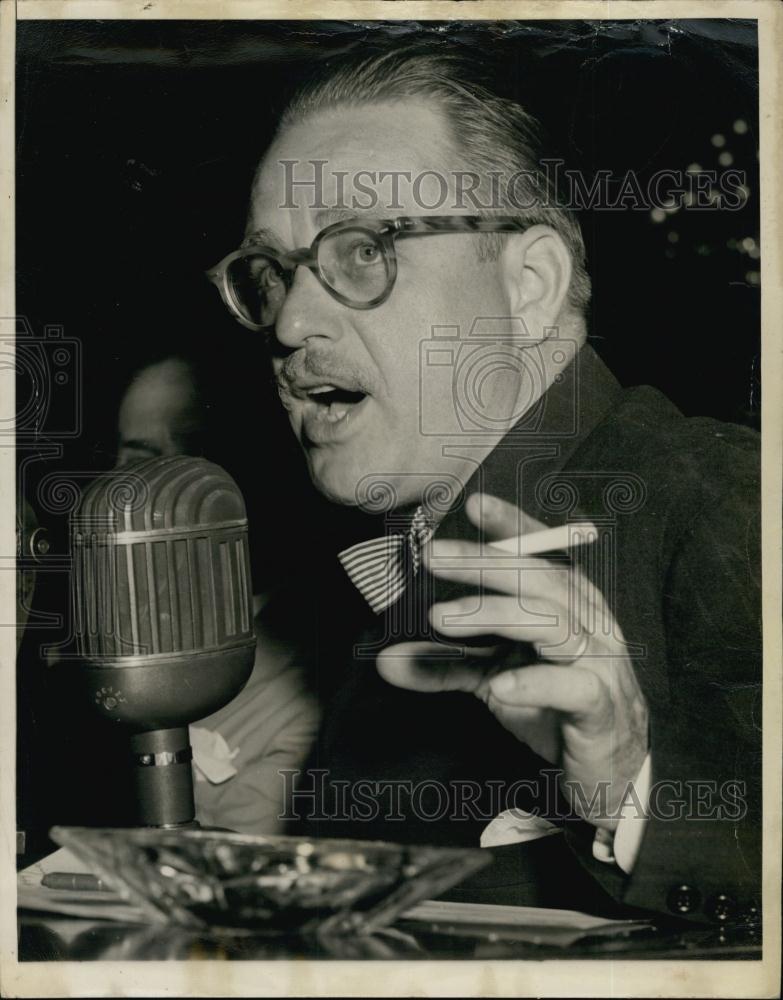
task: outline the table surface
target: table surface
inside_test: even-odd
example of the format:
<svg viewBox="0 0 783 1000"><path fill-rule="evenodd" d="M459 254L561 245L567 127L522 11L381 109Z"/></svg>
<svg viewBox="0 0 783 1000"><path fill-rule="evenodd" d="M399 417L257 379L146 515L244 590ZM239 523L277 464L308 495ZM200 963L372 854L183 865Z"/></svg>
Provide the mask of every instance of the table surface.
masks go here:
<svg viewBox="0 0 783 1000"><path fill-rule="evenodd" d="M761 927L747 924L730 926L700 925L672 918L645 916L656 921L656 926L608 937L592 934L564 947L531 942L531 922L520 923L518 909L516 925L494 923L490 925L399 918L392 926L372 934L335 937L285 937L280 934L204 932L166 926L75 917L38 910L20 910L18 922L19 961L170 960L204 959L253 960L296 958L331 959L463 959L467 960L506 959L555 959L761 960ZM18 865L26 868L33 858L18 859ZM516 908L494 908L493 920L498 919L496 913ZM555 911L542 910L542 917Z"/></svg>
<svg viewBox="0 0 783 1000"><path fill-rule="evenodd" d="M190 958L236 960L299 958L338 959L527 959L704 959L757 960L762 957L759 928L672 927L646 931L626 938L586 939L565 948L537 945L522 939L518 929L507 927L480 928L429 924L424 922L401 920L388 929L371 935L317 940L268 936L207 935L169 927L123 924L22 912L19 921L19 961L116 960L186 960Z"/></svg>

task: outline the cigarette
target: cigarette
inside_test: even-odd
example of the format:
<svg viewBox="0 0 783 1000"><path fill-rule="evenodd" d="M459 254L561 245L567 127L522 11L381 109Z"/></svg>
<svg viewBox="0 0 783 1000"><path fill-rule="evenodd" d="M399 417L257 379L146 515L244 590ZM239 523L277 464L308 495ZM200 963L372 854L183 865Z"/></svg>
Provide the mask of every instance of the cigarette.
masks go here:
<svg viewBox="0 0 783 1000"><path fill-rule="evenodd" d="M594 524L587 522L577 522L490 543L490 547L518 556L526 556L572 548L579 545L590 544L598 539L598 531Z"/></svg>
<svg viewBox="0 0 783 1000"><path fill-rule="evenodd" d="M53 872L44 874L41 881L42 886L50 889L80 891L112 891L99 877L88 873L73 873Z"/></svg>

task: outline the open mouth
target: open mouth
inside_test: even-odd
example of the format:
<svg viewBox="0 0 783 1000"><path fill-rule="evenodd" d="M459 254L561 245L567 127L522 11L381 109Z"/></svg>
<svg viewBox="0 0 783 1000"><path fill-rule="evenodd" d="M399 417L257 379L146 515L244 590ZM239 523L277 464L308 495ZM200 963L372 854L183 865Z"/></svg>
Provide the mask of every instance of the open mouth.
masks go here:
<svg viewBox="0 0 783 1000"><path fill-rule="evenodd" d="M316 408L315 416L319 419L334 423L347 418L353 409L357 406L366 398L367 394L358 390L351 390L328 385L314 387L306 392L307 398L315 404Z"/></svg>

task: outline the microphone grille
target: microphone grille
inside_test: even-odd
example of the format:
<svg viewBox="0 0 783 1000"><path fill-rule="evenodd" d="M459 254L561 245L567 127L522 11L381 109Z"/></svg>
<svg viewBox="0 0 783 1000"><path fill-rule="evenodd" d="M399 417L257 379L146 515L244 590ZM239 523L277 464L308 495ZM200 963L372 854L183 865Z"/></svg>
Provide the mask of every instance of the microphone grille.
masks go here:
<svg viewBox="0 0 783 1000"><path fill-rule="evenodd" d="M218 651L247 643L253 637L252 602L247 518L243 498L235 482L224 469L200 457L177 456L153 459L99 477L87 490L72 523L72 600L79 653L87 658L147 657Z"/></svg>

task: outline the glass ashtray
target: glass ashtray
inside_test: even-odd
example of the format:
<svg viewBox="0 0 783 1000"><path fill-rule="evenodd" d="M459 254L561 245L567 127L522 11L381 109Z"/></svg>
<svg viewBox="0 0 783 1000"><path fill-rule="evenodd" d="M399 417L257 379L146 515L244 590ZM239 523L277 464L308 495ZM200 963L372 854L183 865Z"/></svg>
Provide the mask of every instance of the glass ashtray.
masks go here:
<svg viewBox="0 0 783 1000"><path fill-rule="evenodd" d="M54 827L50 833L53 840L73 853L124 899L140 908L152 922L194 929L240 933L310 933L347 934L370 933L388 924L417 903L436 896L492 860L484 850L420 846L341 839L313 839L284 836L259 836L208 830L113 829Z"/></svg>

